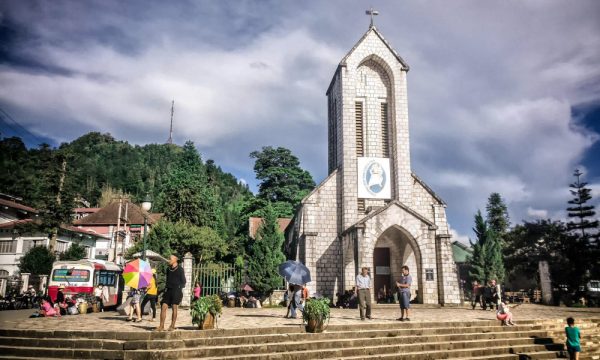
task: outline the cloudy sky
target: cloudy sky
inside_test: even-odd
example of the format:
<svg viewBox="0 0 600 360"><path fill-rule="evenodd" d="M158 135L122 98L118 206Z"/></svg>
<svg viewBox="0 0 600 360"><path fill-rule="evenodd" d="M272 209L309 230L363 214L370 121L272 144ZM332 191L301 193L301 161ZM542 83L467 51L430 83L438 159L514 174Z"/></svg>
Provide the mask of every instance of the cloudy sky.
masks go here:
<svg viewBox="0 0 600 360"><path fill-rule="evenodd" d="M327 174L326 90L338 62L368 28L369 20L364 10L372 4L380 12L375 25L412 68L408 74L409 108L413 170L447 201L449 218L459 240L471 236L472 218L476 209L484 207L488 193L498 191L507 201L513 223L540 218L563 218L571 174L576 167L582 169L600 199L600 1L535 1L285 1L33 1L7 0L0 2L0 107L29 132L20 128L4 116L0 124L2 136L22 135L31 147L43 140L55 145L72 140L89 131L106 132L135 144L167 141L171 99L175 99L175 142L194 141L205 159L212 158L225 169L256 187L249 153L265 145L290 147L319 183Z"/></svg>

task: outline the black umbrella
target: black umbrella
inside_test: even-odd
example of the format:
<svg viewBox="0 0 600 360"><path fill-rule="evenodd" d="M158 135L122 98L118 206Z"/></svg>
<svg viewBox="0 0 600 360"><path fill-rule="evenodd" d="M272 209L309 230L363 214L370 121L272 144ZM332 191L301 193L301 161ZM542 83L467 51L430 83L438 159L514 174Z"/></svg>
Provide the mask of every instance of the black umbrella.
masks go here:
<svg viewBox="0 0 600 360"><path fill-rule="evenodd" d="M279 274L285 278L289 283L293 284L302 285L311 281L311 277L309 269L303 264L297 261L289 260L279 265Z"/></svg>

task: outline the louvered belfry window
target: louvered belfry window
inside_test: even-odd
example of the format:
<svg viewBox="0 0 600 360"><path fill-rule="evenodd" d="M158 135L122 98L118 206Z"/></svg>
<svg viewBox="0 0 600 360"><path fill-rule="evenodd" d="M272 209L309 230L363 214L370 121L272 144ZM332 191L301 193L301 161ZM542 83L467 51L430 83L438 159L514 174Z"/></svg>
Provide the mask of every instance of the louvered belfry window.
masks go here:
<svg viewBox="0 0 600 360"><path fill-rule="evenodd" d="M358 101L355 102L355 106L356 138L356 150L357 156L361 157L364 156L364 147L363 124L363 103Z"/></svg>
<svg viewBox="0 0 600 360"><path fill-rule="evenodd" d="M389 130L388 111L388 107L387 103L381 103L381 108L382 140L382 153L383 157L389 157Z"/></svg>

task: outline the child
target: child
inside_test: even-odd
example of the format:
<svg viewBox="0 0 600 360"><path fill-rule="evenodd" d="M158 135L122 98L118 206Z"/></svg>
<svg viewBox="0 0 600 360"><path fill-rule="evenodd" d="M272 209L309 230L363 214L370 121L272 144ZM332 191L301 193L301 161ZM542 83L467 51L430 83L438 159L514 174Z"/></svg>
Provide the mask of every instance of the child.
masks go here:
<svg viewBox="0 0 600 360"><path fill-rule="evenodd" d="M507 305L503 302L502 301L498 307L497 314L497 319L501 321L503 326L507 325L512 326L516 325L512 320L513 315L510 311L509 306Z"/></svg>
<svg viewBox="0 0 600 360"><path fill-rule="evenodd" d="M137 289L131 289L129 295L132 299L131 300L131 309L127 321L131 321L140 322L142 321L141 312L140 302L141 298L141 294L139 290ZM137 316L138 317L134 320L133 318L134 312Z"/></svg>
<svg viewBox="0 0 600 360"><path fill-rule="evenodd" d="M580 341L581 337L580 331L578 327L574 326L575 322L573 318L570 316L567 320L568 327L565 327L566 337L566 345L569 356L571 360L579 360L579 354L581 351Z"/></svg>

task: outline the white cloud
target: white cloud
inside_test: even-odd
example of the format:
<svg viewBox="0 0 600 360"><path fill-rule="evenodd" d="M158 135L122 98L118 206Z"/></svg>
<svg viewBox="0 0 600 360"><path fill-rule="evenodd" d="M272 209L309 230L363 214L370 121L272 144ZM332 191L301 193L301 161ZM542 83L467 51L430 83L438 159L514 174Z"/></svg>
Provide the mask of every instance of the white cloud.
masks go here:
<svg viewBox="0 0 600 360"><path fill-rule="evenodd" d="M363 4L342 1L272 2L177 4L167 7L149 2L79 4L55 2L51 5L18 3L0 11L0 21L23 36L10 45L11 56L37 61L42 69L32 69L16 60L0 64L0 105L18 117L29 129L59 141L69 141L87 131L98 130L135 143L164 142L168 135L170 100L175 98L175 141L194 140L206 157L246 180L253 176L249 152L267 144L290 147L319 182L326 174L327 105L324 94L338 62L368 28ZM560 1L482 4L472 1L458 1L450 7L424 2L401 3L382 0L377 25L386 38L409 63L408 90L413 170L449 203L447 212L458 239L471 231L474 211L484 208L489 193L498 192L507 200L513 224L543 210L550 216L564 214L571 174L599 136L577 125L572 116L572 107L600 100L600 24L597 20L598 1L581 1L571 5ZM595 198L600 197L598 185L592 185Z"/></svg>
<svg viewBox="0 0 600 360"><path fill-rule="evenodd" d="M534 209L530 207L528 207L527 210L527 215L534 218L545 219L549 218L548 217L548 211L543 209Z"/></svg>

